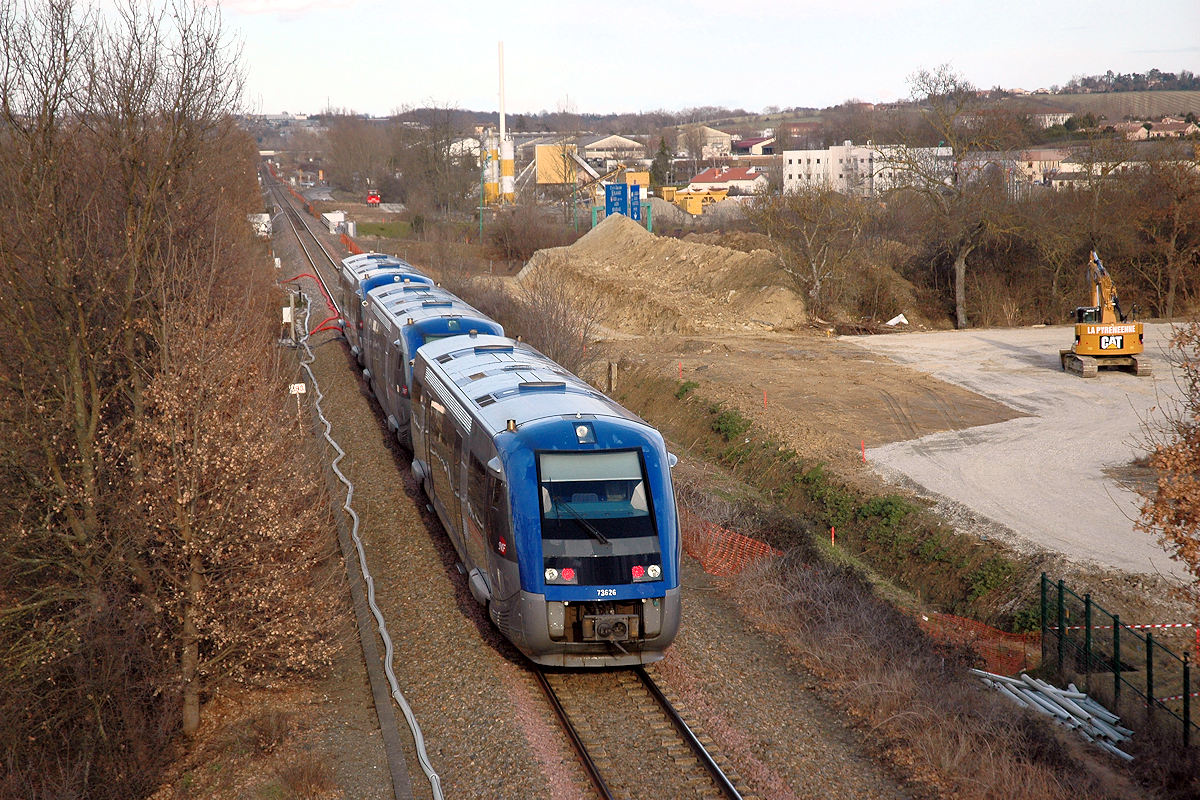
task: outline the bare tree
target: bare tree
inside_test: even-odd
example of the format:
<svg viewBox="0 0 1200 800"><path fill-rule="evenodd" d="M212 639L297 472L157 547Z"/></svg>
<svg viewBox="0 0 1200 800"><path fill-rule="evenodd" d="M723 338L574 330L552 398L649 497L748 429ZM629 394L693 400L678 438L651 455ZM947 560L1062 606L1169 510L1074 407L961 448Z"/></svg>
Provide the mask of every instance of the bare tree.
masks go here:
<svg viewBox="0 0 1200 800"><path fill-rule="evenodd" d="M833 285L846 280L848 268L858 259L866 214L862 201L825 188L813 187L779 195L763 194L756 197L745 213L751 224L770 237L782 269L798 291L807 296L810 314L828 314Z"/></svg>
<svg viewBox="0 0 1200 800"><path fill-rule="evenodd" d="M0 755L14 778L0 778L0 794L48 795L53 790L65 796L127 796L153 785L171 734L196 729L200 699L221 680L274 668L255 647L290 626L296 643L308 638L295 618L312 591L294 592L285 604L269 589L240 594L234 583L293 586L308 579L314 556L299 557L300 573L288 573L271 554L280 544L271 527L297 518L284 485L237 462L257 452L288 465L267 395L279 393L281 374L254 368L273 333L265 253L246 228L245 214L262 205L254 177L255 146L231 119L240 90L235 51L225 45L217 11L202 5L124 5L105 15L71 0L0 5L0 212L11 222L0 231L0 321L12 334L0 354L0 713ZM275 523L254 517L243 497L283 515ZM315 488L303 481L293 485L310 498ZM262 496L260 484L277 486L275 497Z"/></svg>
<svg viewBox="0 0 1200 800"><path fill-rule="evenodd" d="M370 121L358 115L336 115L329 120L327 133L330 182L342 190L365 194L367 187L378 187L391 174L392 156L388 132L382 123Z"/></svg>
<svg viewBox="0 0 1200 800"><path fill-rule="evenodd" d="M1157 297L1156 307L1159 314L1168 318L1175 316L1177 295L1194 287L1194 271L1200 257L1200 153L1158 152L1147 162L1144 172L1138 173L1134 181L1138 202L1131 204L1136 228L1146 245L1147 254L1142 271Z"/></svg>
<svg viewBox="0 0 1200 800"><path fill-rule="evenodd" d="M465 210L477 204L479 174L475 154L462 148L463 131L457 126L455 110L448 108L426 109L424 125L418 127L398 126L393 128L395 147L394 165L401 178L401 199L411 207L441 214Z"/></svg>
<svg viewBox="0 0 1200 800"><path fill-rule="evenodd" d="M1005 170L998 149L1011 143L997 135L987 116L982 114L975 87L945 64L933 71L923 70L909 78L914 100L920 103L922 119L938 138L938 148L922 148L907 144L882 150L875 169L887 176L895 192L913 192L923 199L929 214L931 230L952 262L956 327L965 328L968 324L966 293L967 261L989 235L1006 226L1008 199Z"/></svg>

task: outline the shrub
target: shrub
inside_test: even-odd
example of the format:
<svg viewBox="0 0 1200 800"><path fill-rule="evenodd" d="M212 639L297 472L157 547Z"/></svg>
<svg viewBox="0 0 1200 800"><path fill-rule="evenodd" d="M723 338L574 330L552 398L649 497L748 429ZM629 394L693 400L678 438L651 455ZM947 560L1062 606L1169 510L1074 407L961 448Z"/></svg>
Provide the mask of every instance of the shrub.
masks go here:
<svg viewBox="0 0 1200 800"><path fill-rule="evenodd" d="M681 383L675 393L675 397L678 399L682 399L699 387L699 383L695 381L687 381L682 383Z"/></svg>
<svg viewBox="0 0 1200 800"><path fill-rule="evenodd" d="M967 576L968 592L968 600L974 601L1003 586L1014 572L1014 564L1009 560L1000 556L991 556Z"/></svg>
<svg viewBox="0 0 1200 800"><path fill-rule="evenodd" d="M730 442L746 433L751 426L752 422L735 409L721 410L720 403L710 407L710 413L716 414L716 418L712 422L711 426L713 431L721 435L726 442Z"/></svg>

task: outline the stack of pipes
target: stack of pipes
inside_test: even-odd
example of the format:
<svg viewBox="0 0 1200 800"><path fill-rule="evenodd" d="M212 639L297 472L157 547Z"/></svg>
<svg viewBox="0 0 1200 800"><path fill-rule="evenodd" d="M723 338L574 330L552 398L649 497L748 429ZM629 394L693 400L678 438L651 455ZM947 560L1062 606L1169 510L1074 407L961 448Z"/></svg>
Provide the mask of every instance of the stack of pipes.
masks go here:
<svg viewBox="0 0 1200 800"><path fill-rule="evenodd" d="M1015 678L972 669L972 673L1016 704L1053 718L1056 723L1075 730L1086 740L1127 761L1133 760L1133 756L1119 749L1118 744L1129 739L1134 732L1119 725L1119 717L1083 692L1079 691L1073 683L1063 690L1023 673Z"/></svg>

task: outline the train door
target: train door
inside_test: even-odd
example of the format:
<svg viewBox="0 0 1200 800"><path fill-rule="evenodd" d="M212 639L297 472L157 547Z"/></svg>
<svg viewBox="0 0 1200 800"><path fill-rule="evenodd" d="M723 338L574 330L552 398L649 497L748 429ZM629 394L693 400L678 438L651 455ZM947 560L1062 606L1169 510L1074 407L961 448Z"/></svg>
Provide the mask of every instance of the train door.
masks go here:
<svg viewBox="0 0 1200 800"><path fill-rule="evenodd" d="M397 353L400 349L397 332L390 323L384 328L384 339L390 345L381 349L380 362L381 376L381 392L386 399L383 403L385 409L385 413L393 418L397 424L401 422L400 409L400 388L397 384L398 380L396 371Z"/></svg>
<svg viewBox="0 0 1200 800"><path fill-rule="evenodd" d="M412 400L408 397L407 361L404 357L403 339L396 338L395 347L388 351L388 358L391 362L389 369L390 378L388 382L388 388L392 401L392 414L396 414L397 436L404 445L412 444L413 439Z"/></svg>
<svg viewBox="0 0 1200 800"><path fill-rule="evenodd" d="M347 332L356 316L355 313L356 304L352 305L352 299L353 293L351 287L351 283L350 276L344 266L339 273L339 293L338 300L341 306L343 318L347 325ZM356 343L352 337L347 333L347 337L350 341L352 345Z"/></svg>
<svg viewBox="0 0 1200 800"><path fill-rule="evenodd" d="M472 453L468 456L464 454L465 483L459 496L465 502L464 513L464 536L470 560L487 575L488 569L488 556L486 540L487 496L486 472L477 454Z"/></svg>
<svg viewBox="0 0 1200 800"><path fill-rule="evenodd" d="M457 477L457 449L461 448L461 438L452 419L441 402L431 397L428 409L426 436L428 444L429 469L433 492L429 495L461 558L467 558L461 535L461 521L460 506L455 495L459 481Z"/></svg>
<svg viewBox="0 0 1200 800"><path fill-rule="evenodd" d="M367 308L363 316L363 325L361 333L360 345L363 367L371 371L371 375L375 375L375 366L373 358L373 353L376 348L375 342L378 325L374 308Z"/></svg>
<svg viewBox="0 0 1200 800"><path fill-rule="evenodd" d="M450 472L451 482L451 496L449 506L457 538L462 541L468 551L468 556L473 561L474 554L470 552L469 543L466 539L463 523L463 499L464 485L462 471L462 464L464 440L458 427L451 422L454 429L452 441L452 451L453 455Z"/></svg>
<svg viewBox="0 0 1200 800"><path fill-rule="evenodd" d="M373 309L369 321L369 334L365 337L367 357L365 363L371 374L371 388L379 403L386 408L386 383L384 373L384 364L388 334L388 323L379 316L378 312Z"/></svg>

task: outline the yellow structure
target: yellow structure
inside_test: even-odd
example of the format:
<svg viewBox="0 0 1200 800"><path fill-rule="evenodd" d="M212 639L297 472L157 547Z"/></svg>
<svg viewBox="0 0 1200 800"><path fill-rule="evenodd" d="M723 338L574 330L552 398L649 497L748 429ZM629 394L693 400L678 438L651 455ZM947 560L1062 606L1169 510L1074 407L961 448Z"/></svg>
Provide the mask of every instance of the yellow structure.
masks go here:
<svg viewBox="0 0 1200 800"><path fill-rule="evenodd" d="M576 160L577 146L573 143L562 142L548 145L537 145L535 153L536 165L536 182L540 185L554 184L555 185L572 184L577 182L580 169Z"/></svg>
<svg viewBox="0 0 1200 800"><path fill-rule="evenodd" d="M625 183L630 186L636 186L650 187L650 176L649 171L637 171L627 170L625 173Z"/></svg>
<svg viewBox="0 0 1200 800"><path fill-rule="evenodd" d="M698 215L717 203L724 200L728 195L728 189L717 189L693 191L672 187L661 187L663 199L673 203L686 212L693 215Z"/></svg>

